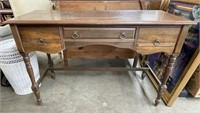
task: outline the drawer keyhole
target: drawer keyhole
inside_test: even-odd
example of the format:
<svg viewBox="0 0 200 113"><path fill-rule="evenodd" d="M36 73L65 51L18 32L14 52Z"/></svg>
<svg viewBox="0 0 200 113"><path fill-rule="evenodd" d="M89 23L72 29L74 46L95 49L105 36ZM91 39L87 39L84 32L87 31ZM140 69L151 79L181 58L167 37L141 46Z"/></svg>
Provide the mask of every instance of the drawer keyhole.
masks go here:
<svg viewBox="0 0 200 113"><path fill-rule="evenodd" d="M80 35L79 35L77 31L75 31L74 33L73 31L72 38L75 39L79 38Z"/></svg>
<svg viewBox="0 0 200 113"><path fill-rule="evenodd" d="M45 45L46 43L44 39L40 38L39 40L38 38L38 44L41 45Z"/></svg>
<svg viewBox="0 0 200 113"><path fill-rule="evenodd" d="M156 46L160 45L160 40L158 39L157 38L154 42L155 47Z"/></svg>
<svg viewBox="0 0 200 113"><path fill-rule="evenodd" d="M122 39L125 39L127 37L125 33L123 31L120 35L121 40Z"/></svg>

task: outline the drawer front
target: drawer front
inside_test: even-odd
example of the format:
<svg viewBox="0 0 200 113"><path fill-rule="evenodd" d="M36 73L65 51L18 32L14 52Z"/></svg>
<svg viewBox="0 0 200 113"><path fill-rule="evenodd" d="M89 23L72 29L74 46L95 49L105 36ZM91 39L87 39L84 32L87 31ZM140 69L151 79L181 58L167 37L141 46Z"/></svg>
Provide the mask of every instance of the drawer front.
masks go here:
<svg viewBox="0 0 200 113"><path fill-rule="evenodd" d="M64 28L64 38L67 39L134 39L135 33L135 28Z"/></svg>
<svg viewBox="0 0 200 113"><path fill-rule="evenodd" d="M158 27L154 28L140 28L139 32L138 41L137 39L137 44L136 48L138 52L146 54L149 54L157 52L165 52L169 54L171 54L173 51L176 44L176 42L179 36L181 29L181 27Z"/></svg>
<svg viewBox="0 0 200 113"><path fill-rule="evenodd" d="M179 27L175 28L140 28L139 35L137 43L137 46L175 46L175 44L179 35L181 28Z"/></svg>
<svg viewBox="0 0 200 113"><path fill-rule="evenodd" d="M19 27L19 32L21 39L23 45L26 52L35 51L40 51L48 53L56 53L61 51L62 50L62 46L60 37L59 32L59 28L57 27Z"/></svg>

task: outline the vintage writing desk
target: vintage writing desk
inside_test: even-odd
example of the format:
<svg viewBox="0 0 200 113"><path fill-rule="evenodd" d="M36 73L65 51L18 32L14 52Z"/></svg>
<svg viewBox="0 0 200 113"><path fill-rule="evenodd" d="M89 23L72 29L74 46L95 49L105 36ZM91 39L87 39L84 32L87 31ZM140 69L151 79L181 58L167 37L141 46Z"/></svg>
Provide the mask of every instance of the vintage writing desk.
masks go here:
<svg viewBox="0 0 200 113"><path fill-rule="evenodd" d="M144 0L72 0L74 1L68 0L56 0L53 2L55 7L54 8L55 10L64 11L100 11L107 10L105 11L112 10L143 10L147 9L146 1ZM111 59L115 58L126 59L133 58L134 56L134 59L138 59L138 55L134 52L129 49L119 48L109 46L101 45L91 45L87 46L79 48L71 48L63 51L64 60L65 66L70 66L68 62L70 58L71 59L77 59L81 58L94 59L102 58ZM137 60L134 60L133 68L134 67L136 67ZM52 65L54 64L49 60L49 64ZM96 37L91 34L90 33L90 37ZM48 53L48 58L50 59L51 56ZM54 74L52 74L52 77L54 77Z"/></svg>
<svg viewBox="0 0 200 113"><path fill-rule="evenodd" d="M175 60L181 49L188 30L190 24L194 24L194 22L185 19L162 11L150 10L117 10L113 11L75 11L77 12L69 11L35 11L13 19L6 21L6 23L10 24L18 49L23 57L32 83L32 89L37 99L37 104L41 105L42 103L38 84L40 83L44 76L41 76L37 82L34 78L32 67L29 58L28 53L32 51L40 51L51 54L60 52L60 51L72 48L77 48L86 46L91 45L102 45L113 46L119 48L126 48L141 54L144 55L150 54L158 52L165 52L170 55L169 62L165 70L165 72L161 81L158 80L159 84L159 88L158 95L156 99L155 104L157 105L161 99L163 91L166 85L166 82L172 71ZM141 70L145 71L149 69L147 67L137 68L127 68L112 68L107 71L126 71L130 70L135 71ZM58 69L70 69L74 70L76 68L68 67ZM102 70L99 68L91 68L91 70ZM49 69L53 70L57 68L51 67Z"/></svg>

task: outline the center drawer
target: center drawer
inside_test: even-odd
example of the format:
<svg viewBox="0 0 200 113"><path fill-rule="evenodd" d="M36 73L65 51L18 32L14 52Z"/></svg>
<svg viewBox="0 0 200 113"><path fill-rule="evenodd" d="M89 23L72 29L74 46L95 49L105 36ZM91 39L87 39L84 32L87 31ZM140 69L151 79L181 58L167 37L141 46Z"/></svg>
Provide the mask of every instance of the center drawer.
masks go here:
<svg viewBox="0 0 200 113"><path fill-rule="evenodd" d="M135 33L135 28L63 28L64 30L64 38L67 39L134 39Z"/></svg>

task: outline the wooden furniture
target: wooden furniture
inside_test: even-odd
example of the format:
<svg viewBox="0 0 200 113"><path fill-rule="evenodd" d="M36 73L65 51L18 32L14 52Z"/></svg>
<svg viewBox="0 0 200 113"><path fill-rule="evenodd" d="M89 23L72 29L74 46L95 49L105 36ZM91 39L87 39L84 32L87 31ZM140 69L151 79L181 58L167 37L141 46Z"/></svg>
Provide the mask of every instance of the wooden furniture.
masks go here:
<svg viewBox="0 0 200 113"><path fill-rule="evenodd" d="M124 1L118 0L78 0L74 1L68 0L59 0L54 3L55 5L55 9L61 11L90 11L117 10L143 10L147 9L146 2L145 0L122 0ZM79 48L71 48L63 51L65 64L66 66L70 66L68 62L70 58L71 59L75 59L84 58L90 59L107 58L115 58L126 59L135 57L136 55L134 52L128 49L112 47L108 46L96 45L92 45L88 46ZM92 36L93 35L89 36L92 37Z"/></svg>
<svg viewBox="0 0 200 113"><path fill-rule="evenodd" d="M57 53L63 50L71 48L78 48L91 45L104 45L128 49L144 55L150 54L158 52L165 52L171 56L162 80L163 81L159 81L159 88L158 95L156 99L155 104L157 105L161 99L164 89L165 91L166 81L171 73L175 61L177 56L180 52L190 24L194 24L194 22L162 11L134 10L125 10L123 11L117 10L115 11L66 11L35 11L6 21L7 24L10 24L18 49L23 57L27 68L28 73L32 82L32 89L37 99L37 103L40 105L42 104L42 100L40 96L39 86L38 85L42 80L45 76L41 76L39 80L35 81L31 64L29 58L28 53L32 51L40 51L48 53ZM106 68L100 69L90 68L91 70L118 71L126 71L130 70L135 71L141 70L146 71L149 69L147 67L137 68L127 68L112 68L110 69ZM69 67L58 68L54 68L52 66L48 69L55 70L65 69L68 70L76 70L77 68ZM79 70L84 70L89 68L78 68Z"/></svg>
<svg viewBox="0 0 200 113"><path fill-rule="evenodd" d="M164 101L167 106L172 106L175 101L176 100L183 89L188 81L190 79L195 68L196 67L198 66L199 62L199 47L194 54L190 61L187 65L178 81L172 91L172 92L165 90L162 97ZM187 12L191 12L192 10L191 5L196 5L200 4L200 1L198 0L189 0L191 1L185 0L172 0L170 1L171 3L169 4L176 3L182 3L180 4L174 4L175 8L180 9L182 11ZM156 81L152 72L151 74L150 70L147 74L153 84L158 91L159 89L159 83L155 81ZM173 10L167 9L165 10L167 11L174 14ZM145 60L147 56L146 55L143 59ZM181 5L181 4L185 4L186 5ZM168 7L169 6L165 7L168 8Z"/></svg>

